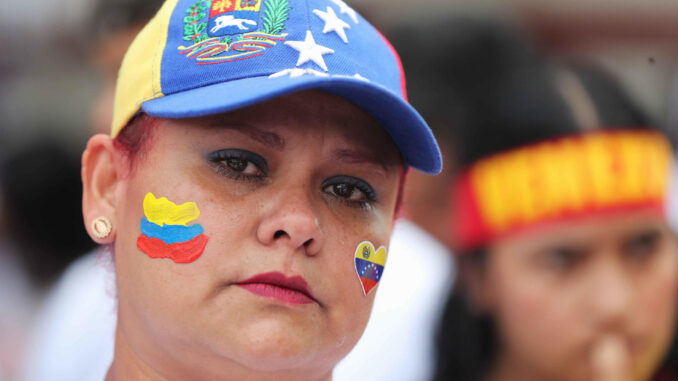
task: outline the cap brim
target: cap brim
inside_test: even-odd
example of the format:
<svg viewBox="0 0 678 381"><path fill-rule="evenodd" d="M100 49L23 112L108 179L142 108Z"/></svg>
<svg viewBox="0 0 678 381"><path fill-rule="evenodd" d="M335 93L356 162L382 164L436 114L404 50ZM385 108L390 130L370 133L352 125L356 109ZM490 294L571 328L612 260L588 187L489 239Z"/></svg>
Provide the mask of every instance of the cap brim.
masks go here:
<svg viewBox="0 0 678 381"><path fill-rule="evenodd" d="M438 174L442 168L442 158L434 137L430 129L420 115L397 95L384 87L364 80L350 77L322 77L306 75L299 77L255 77L225 82L193 89L147 101L141 105L142 110L152 116L167 118L184 118L211 115L230 111L258 103L279 96L309 89L319 89L342 97L352 102L367 112L386 129L399 149L407 165L429 174Z"/></svg>

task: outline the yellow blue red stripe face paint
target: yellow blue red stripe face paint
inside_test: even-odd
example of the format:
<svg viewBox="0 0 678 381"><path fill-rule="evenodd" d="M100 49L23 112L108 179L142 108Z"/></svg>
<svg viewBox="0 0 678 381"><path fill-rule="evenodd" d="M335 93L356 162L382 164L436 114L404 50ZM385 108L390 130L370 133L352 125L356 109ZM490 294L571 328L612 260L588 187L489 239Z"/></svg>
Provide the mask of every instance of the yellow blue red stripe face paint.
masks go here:
<svg viewBox="0 0 678 381"><path fill-rule="evenodd" d="M359 242L355 252L354 261L357 274L359 278L364 295L368 295L372 289L374 289L382 277L386 260L387 252L386 248L382 246L376 249L372 243L368 241Z"/></svg>
<svg viewBox="0 0 678 381"><path fill-rule="evenodd" d="M150 191L144 198L143 205L145 217L141 219L140 226L141 233L137 241L137 247L151 258L168 258L177 263L190 263L198 259L202 254L207 243L208 239L202 226L198 224L188 224L200 216L200 211L195 202L189 202L177 205L165 197L157 198Z"/></svg>

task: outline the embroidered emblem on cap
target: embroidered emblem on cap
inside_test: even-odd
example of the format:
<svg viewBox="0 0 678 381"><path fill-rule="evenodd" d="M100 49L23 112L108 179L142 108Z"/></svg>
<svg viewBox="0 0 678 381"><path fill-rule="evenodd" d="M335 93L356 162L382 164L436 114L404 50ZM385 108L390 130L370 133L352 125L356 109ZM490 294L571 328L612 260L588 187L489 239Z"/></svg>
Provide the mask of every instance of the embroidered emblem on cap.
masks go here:
<svg viewBox="0 0 678 381"><path fill-rule="evenodd" d="M334 74L331 75L317 70L311 69L293 68L289 68L272 74L267 78L275 78L288 76L291 78L301 77L302 76L309 75L317 77L349 78L359 80L365 82L371 82L366 78L357 73L352 76L348 75Z"/></svg>
<svg viewBox="0 0 678 381"><path fill-rule="evenodd" d="M184 19L184 40L193 43L189 46L179 46L178 50L188 58L193 59L199 64L212 64L228 62L250 58L264 54L266 50L286 39L288 33L283 33L291 9L287 0L198 0L186 11L187 15Z"/></svg>

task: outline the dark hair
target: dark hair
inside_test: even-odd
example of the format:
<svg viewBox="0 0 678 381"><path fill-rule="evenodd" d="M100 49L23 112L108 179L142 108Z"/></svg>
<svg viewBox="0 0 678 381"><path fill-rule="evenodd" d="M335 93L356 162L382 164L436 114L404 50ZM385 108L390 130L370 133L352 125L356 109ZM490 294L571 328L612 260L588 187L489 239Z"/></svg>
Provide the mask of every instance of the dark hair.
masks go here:
<svg viewBox="0 0 678 381"><path fill-rule="evenodd" d="M0 216L7 233L6 239L13 249L17 249L18 258L24 266L33 284L41 290L50 285L67 265L73 260L94 247L82 224L82 188L80 180L80 158L70 150L58 143L54 136L45 136L33 141L7 156L0 165L0 196L3 206Z"/></svg>
<svg viewBox="0 0 678 381"><path fill-rule="evenodd" d="M161 7L163 0L100 0L95 3L91 17L91 27L96 37L98 37L130 28L134 27L141 26L149 21Z"/></svg>
<svg viewBox="0 0 678 381"><path fill-rule="evenodd" d="M590 129L656 128L650 119L629 97L617 81L602 70L589 64L556 64L547 61L519 31L498 23L468 19L445 19L423 26L405 26L400 39L395 38L394 43L399 49L409 80L410 99L430 122L443 147L454 147L448 154L457 168L464 168L487 156L540 141L578 134ZM434 380L458 381L474 381L483 379L494 360L498 340L492 318L473 311L463 286L463 271L471 266L480 271L489 252L483 248L458 255L461 273L447 302L436 337L437 354ZM593 123L581 115L582 103L585 109L593 112ZM425 38L435 34L435 39Z"/></svg>

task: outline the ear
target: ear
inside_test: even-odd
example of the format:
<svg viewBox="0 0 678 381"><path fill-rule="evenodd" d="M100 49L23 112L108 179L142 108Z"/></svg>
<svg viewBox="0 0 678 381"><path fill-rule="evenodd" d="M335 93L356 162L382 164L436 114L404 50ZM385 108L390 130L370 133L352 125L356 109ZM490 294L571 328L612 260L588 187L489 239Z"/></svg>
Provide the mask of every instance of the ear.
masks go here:
<svg viewBox="0 0 678 381"><path fill-rule="evenodd" d="M83 201L82 205L84 222L89 235L96 242L100 244L108 244L114 242L116 221L115 210L115 191L122 177L116 165L116 152L111 138L103 134L97 134L90 139L82 156L82 165L81 174L83 185ZM93 221L100 216L106 217L111 221L112 229L111 234L104 238L98 238L93 233Z"/></svg>

